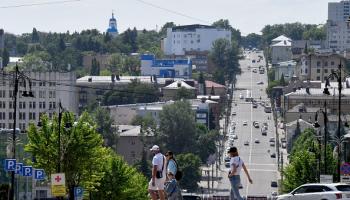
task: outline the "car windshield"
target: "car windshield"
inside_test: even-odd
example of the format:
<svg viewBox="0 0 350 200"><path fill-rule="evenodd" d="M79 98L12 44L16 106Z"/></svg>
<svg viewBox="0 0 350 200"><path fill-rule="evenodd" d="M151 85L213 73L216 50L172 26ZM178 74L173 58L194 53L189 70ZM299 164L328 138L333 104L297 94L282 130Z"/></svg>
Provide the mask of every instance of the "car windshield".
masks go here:
<svg viewBox="0 0 350 200"><path fill-rule="evenodd" d="M350 191L350 185L339 185L334 187L338 188L337 189L337 190L342 191Z"/></svg>

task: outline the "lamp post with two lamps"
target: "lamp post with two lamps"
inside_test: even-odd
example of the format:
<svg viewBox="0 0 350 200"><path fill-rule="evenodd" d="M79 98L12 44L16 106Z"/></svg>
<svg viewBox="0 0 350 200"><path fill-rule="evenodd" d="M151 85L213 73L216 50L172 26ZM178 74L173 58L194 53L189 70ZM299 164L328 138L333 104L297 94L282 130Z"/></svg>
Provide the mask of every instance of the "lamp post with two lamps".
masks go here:
<svg viewBox="0 0 350 200"><path fill-rule="evenodd" d="M337 133L336 137L339 138L341 138L341 111L342 85L343 83L349 75L347 74L342 75L342 64L340 63L337 70L332 70L330 74L326 77L326 81L325 86L323 93L327 95L331 95L330 94L328 86L330 86L330 79L334 79L335 78L338 84L338 122ZM338 154L337 163L337 174L336 181L339 182L340 182L340 170L341 164L340 147L338 143L337 154Z"/></svg>
<svg viewBox="0 0 350 200"><path fill-rule="evenodd" d="M13 96L13 118L12 147L12 158L16 160L16 133L17 113L17 98L19 91L19 84L20 80L22 82L25 89L26 89L22 94L23 97L34 97L34 95L31 88L31 79L23 73L19 72L18 65L16 64L14 72L6 72L13 76L14 85L14 89L12 94ZM14 196L15 178L15 173L13 170L11 173L11 179L10 196L9 194L10 200L14 200ZM29 86L29 91L27 91L27 81Z"/></svg>

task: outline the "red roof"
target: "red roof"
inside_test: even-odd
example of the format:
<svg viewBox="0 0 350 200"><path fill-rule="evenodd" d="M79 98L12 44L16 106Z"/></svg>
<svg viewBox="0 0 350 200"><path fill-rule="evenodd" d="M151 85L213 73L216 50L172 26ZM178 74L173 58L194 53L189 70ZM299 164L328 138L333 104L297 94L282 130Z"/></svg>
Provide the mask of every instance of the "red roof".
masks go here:
<svg viewBox="0 0 350 200"><path fill-rule="evenodd" d="M225 86L212 81L207 80L206 79L205 84L207 88L213 88L211 87L218 88L227 88Z"/></svg>

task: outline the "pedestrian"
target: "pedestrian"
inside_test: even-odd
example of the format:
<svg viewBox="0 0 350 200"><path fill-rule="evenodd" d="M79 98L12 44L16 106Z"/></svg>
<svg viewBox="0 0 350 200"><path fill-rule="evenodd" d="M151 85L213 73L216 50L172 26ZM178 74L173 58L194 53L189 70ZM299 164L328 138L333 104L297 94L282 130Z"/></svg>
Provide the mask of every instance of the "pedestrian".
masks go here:
<svg viewBox="0 0 350 200"><path fill-rule="evenodd" d="M177 163L172 152L170 151L168 151L165 155L167 159L167 181L165 185L165 191L167 195L167 199L170 200L182 200L181 189L179 186L178 182L176 179L175 175L179 172Z"/></svg>
<svg viewBox="0 0 350 200"><path fill-rule="evenodd" d="M164 156L160 151L160 149L158 145L154 145L150 150L153 154L154 155L152 161L152 177L149 183L148 190L152 200L157 200L159 195L159 200L165 200L164 185L165 185L166 175L165 163L166 161Z"/></svg>
<svg viewBox="0 0 350 200"><path fill-rule="evenodd" d="M231 185L231 199L243 200L239 192L239 188L241 184L240 174L242 167L245 172L248 179L251 184L253 183L248 171L242 159L239 157L238 152L236 147L231 147L228 152L230 155L230 170L228 175Z"/></svg>

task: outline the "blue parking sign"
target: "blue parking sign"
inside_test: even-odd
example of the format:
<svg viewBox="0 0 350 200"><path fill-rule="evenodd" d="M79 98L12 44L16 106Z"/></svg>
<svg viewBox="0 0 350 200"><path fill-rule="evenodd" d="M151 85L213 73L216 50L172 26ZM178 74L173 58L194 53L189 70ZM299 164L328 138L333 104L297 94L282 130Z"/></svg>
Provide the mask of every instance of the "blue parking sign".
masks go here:
<svg viewBox="0 0 350 200"><path fill-rule="evenodd" d="M78 197L83 197L83 188L81 187L74 187L74 196L80 198Z"/></svg>
<svg viewBox="0 0 350 200"><path fill-rule="evenodd" d="M15 171L16 169L16 159L5 159L5 171Z"/></svg>
<svg viewBox="0 0 350 200"><path fill-rule="evenodd" d="M17 174L22 175L23 173L23 163L16 163L15 174Z"/></svg>
<svg viewBox="0 0 350 200"><path fill-rule="evenodd" d="M34 172L34 179L39 180L44 180L45 178L45 174L43 169L35 169Z"/></svg>
<svg viewBox="0 0 350 200"><path fill-rule="evenodd" d="M33 170L32 166L23 166L23 174L21 175L26 176L28 176L29 177L33 175Z"/></svg>

